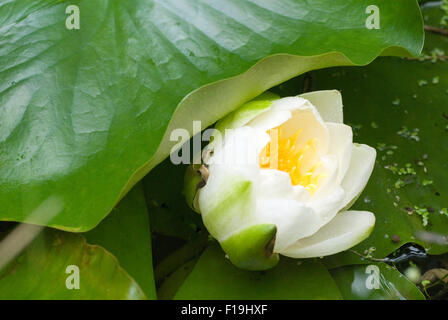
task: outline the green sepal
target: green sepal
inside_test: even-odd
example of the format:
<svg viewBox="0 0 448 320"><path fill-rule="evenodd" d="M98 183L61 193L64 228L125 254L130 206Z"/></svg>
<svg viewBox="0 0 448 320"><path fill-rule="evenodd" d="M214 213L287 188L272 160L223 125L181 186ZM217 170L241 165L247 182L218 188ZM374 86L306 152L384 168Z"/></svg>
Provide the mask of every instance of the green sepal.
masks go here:
<svg viewBox="0 0 448 320"><path fill-rule="evenodd" d="M269 269L277 265L279 258L278 254L273 253L275 238L277 230L276 226L272 224L258 224L245 229L235 234L221 242L221 246L228 256L231 262L236 266L242 269L257 271Z"/></svg>
<svg viewBox="0 0 448 320"><path fill-rule="evenodd" d="M186 171L184 177L184 186L182 192L184 196L189 207L195 212L200 213L196 195L198 190L204 182L203 178L199 170L201 168L201 164L194 164L190 166L189 165Z"/></svg>
<svg viewBox="0 0 448 320"><path fill-rule="evenodd" d="M262 113L266 111L271 107L272 101L276 100L280 98L279 96L271 92L265 92L252 100L246 103L217 122L214 128L224 134L226 129L233 129L238 128L245 125L257 116Z"/></svg>

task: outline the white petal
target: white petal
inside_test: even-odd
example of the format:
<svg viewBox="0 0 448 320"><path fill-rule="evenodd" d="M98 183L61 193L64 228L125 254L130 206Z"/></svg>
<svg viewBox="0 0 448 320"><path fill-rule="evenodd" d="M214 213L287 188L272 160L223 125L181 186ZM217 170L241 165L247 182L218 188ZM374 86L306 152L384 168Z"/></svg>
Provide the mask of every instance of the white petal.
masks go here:
<svg viewBox="0 0 448 320"><path fill-rule="evenodd" d="M329 132L324 121L315 107L307 100L297 97L288 97L273 101L270 110L258 116L247 124L247 125L265 132L266 130L281 126L281 138L287 138L294 134L300 129L301 131L296 142L296 147L301 150L311 141L314 141L315 150L308 150L308 155L305 155L301 167L302 174L305 174L311 167L315 165L319 158L328 152L329 138Z"/></svg>
<svg viewBox="0 0 448 320"><path fill-rule="evenodd" d="M260 95L260 99L255 99L243 105L225 117L218 121L214 127L215 129L220 131L224 134L225 129L232 129L241 127L245 125L258 116L270 110L272 103L268 99L264 100ZM265 96L270 95L266 93L261 95Z"/></svg>
<svg viewBox="0 0 448 320"><path fill-rule="evenodd" d="M279 126L291 118L291 112L287 110L273 110L271 105L271 109L259 115L248 123L247 126L248 126L264 131L274 128Z"/></svg>
<svg viewBox="0 0 448 320"><path fill-rule="evenodd" d="M318 188L312 198L314 202L315 201L322 199L332 193L340 184L337 180L338 172L338 158L334 155L329 154L323 156L320 158L321 166L317 169L316 174L322 174L324 175L319 182Z"/></svg>
<svg viewBox="0 0 448 320"><path fill-rule="evenodd" d="M376 150L370 146L353 144L351 160L349 168L343 180L341 185L346 194L342 208L347 209L361 193L365 187L373 170L376 156Z"/></svg>
<svg viewBox="0 0 448 320"><path fill-rule="evenodd" d="M325 225L331 221L337 214L339 212L345 198L345 193L343 189L338 186L333 191L333 192L326 196L316 199L314 199L306 205L311 207L315 212L319 214L320 219L319 228L323 227Z"/></svg>
<svg viewBox="0 0 448 320"><path fill-rule="evenodd" d="M257 198L264 199L280 198L287 199L295 200L303 202L308 201L310 197L308 192L302 185L292 186L291 179L288 173L283 171L272 169L261 169L260 172L260 177L259 184L256 186L257 190Z"/></svg>
<svg viewBox="0 0 448 320"><path fill-rule="evenodd" d="M342 98L340 92L336 90L327 90L323 91L317 91L306 93L299 96L308 100L317 108L319 113L325 122L343 123L343 107Z"/></svg>
<svg viewBox="0 0 448 320"><path fill-rule="evenodd" d="M373 229L375 222L375 217L371 212L361 211L346 211L338 214L330 223L326 225L313 235L307 238L298 241L280 253L286 256L297 258L306 258L326 256L346 250L366 239Z"/></svg>
<svg viewBox="0 0 448 320"><path fill-rule="evenodd" d="M214 155L209 159L209 163L213 164L217 164L230 166L236 169L240 167L245 170L247 165L248 166L253 169L259 169L259 155L261 151L266 145L270 139L269 135L265 132L257 129L245 126L240 128L228 130L227 131L223 142L216 142L213 147L214 149Z"/></svg>
<svg viewBox="0 0 448 320"><path fill-rule="evenodd" d="M237 182L242 181L256 181L257 177L257 172L253 171L246 171L244 175L228 166L222 165L209 165L209 177L205 186L197 191L200 193L198 194L199 206L201 213L203 216L210 212L215 208L220 196L224 193L223 186L231 185L233 181Z"/></svg>
<svg viewBox="0 0 448 320"><path fill-rule="evenodd" d="M306 135L307 139L321 136L323 131L328 132L324 121L317 110L315 106L308 101L297 97L289 97L274 101L271 107L272 111L288 111L292 112L292 117L290 120L283 124L282 128L285 137L288 137L293 134L299 129L303 129L302 135Z"/></svg>
<svg viewBox="0 0 448 320"><path fill-rule="evenodd" d="M260 170L258 160L258 155L260 151L269 140L269 136L265 133L261 132L249 127L244 127L233 130L224 140L224 143L216 145L213 156L210 158L208 167L209 177L205 186L199 190L198 197L201 214L205 218L209 212L213 211L220 197L227 192L223 189L232 189L232 185L238 182L245 181L251 182L253 187L258 185ZM250 212L245 212L246 217L250 215ZM251 153L249 149L254 149Z"/></svg>
<svg viewBox="0 0 448 320"><path fill-rule="evenodd" d="M305 99L298 97L286 97L273 101L273 102L271 106L272 109L278 111L282 110L286 110L291 111L303 108L309 106L309 102Z"/></svg>
<svg viewBox="0 0 448 320"><path fill-rule="evenodd" d="M336 179L336 183L339 184L345 176L350 164L351 158L353 137L352 128L344 124L327 122L326 124L328 128L330 134L329 153L337 156L338 160L338 175Z"/></svg>
<svg viewBox="0 0 448 320"><path fill-rule="evenodd" d="M211 235L219 241L228 237L236 231L253 225L256 220L255 210L256 204L254 193L252 188L254 184L251 180L247 180L239 174L225 166L220 166L219 169L215 167L210 171L210 175L206 185L199 191L198 200L199 207L204 224Z"/></svg>
<svg viewBox="0 0 448 320"><path fill-rule="evenodd" d="M340 210L340 209L344 202L345 198L345 190L337 183L338 166L338 162L335 155L327 155L321 158L326 175L327 175L307 205L313 208L313 210L319 214L321 220L319 226L321 228L332 220Z"/></svg>
<svg viewBox="0 0 448 320"><path fill-rule="evenodd" d="M316 232L318 228L320 220L318 215L310 208L299 202L294 200L280 199L257 199L257 206L256 213L258 223L271 223L276 225L277 231L274 248L274 252L279 252L299 239L306 237Z"/></svg>
<svg viewBox="0 0 448 320"><path fill-rule="evenodd" d="M264 131L280 126L289 120L296 111L303 110L311 111L316 119L324 126L324 122L320 116L316 108L308 101L299 97L285 97L272 102L270 110L261 114L249 122L247 125ZM292 126L292 132L286 132L285 136L287 137L296 132L300 127L296 126Z"/></svg>

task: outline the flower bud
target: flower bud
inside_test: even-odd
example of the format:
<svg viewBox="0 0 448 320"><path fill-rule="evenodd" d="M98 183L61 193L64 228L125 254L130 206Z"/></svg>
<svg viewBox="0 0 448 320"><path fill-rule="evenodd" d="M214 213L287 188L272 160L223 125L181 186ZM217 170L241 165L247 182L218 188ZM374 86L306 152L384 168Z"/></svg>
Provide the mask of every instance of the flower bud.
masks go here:
<svg viewBox="0 0 448 320"><path fill-rule="evenodd" d="M353 144L351 127L343 124L342 99L338 90L312 92L296 97L279 98L271 94L265 94L245 104L219 121L215 127L222 137L213 141L206 147L207 166L193 167L186 172L184 193L190 206L201 213L204 224L212 236L217 239L233 264L241 268L251 270L263 270L275 266L279 259L279 254L297 258L321 257L346 250L364 240L373 229L375 218L372 213L361 211L347 211L366 185L374 167L376 150L366 145Z"/></svg>

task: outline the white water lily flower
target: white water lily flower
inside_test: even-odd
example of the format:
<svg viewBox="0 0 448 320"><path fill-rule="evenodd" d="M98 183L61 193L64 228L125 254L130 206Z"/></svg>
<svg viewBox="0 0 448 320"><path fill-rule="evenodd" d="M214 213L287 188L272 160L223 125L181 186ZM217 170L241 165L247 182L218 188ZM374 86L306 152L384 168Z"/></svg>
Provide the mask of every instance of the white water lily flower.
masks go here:
<svg viewBox="0 0 448 320"><path fill-rule="evenodd" d="M195 202L196 209L201 213L205 225L212 236L218 240L232 262L243 269L258 270L270 268L278 262L278 254L296 258L322 257L344 251L364 240L372 231L376 218L371 212L347 210L360 194L367 183L374 166L376 150L366 145L354 144L351 127L343 124L342 98L338 90L307 93L297 97L275 98L271 95L264 95L244 105L218 122L215 128L222 132L227 129L222 141L213 141L207 148L208 175L200 183L187 177L186 182L187 201ZM241 161L241 154L247 157Z"/></svg>

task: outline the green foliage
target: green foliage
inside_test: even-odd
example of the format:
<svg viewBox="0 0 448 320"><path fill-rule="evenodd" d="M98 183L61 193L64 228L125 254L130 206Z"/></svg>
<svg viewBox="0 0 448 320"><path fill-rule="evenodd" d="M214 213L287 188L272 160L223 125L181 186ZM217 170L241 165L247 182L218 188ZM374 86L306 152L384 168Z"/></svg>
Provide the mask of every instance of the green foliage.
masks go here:
<svg viewBox="0 0 448 320"><path fill-rule="evenodd" d="M206 2L143 0L130 1L112 0L77 0L69 3L78 6L82 15L81 29L67 31L65 24L67 2L39 0L4 1L0 1L0 29L2 33L0 52L0 106L0 220L29 222L77 232L90 230L98 224L139 180L168 155L174 143L168 140L173 128L191 129L192 120L201 120L205 128L238 106L273 86L309 70L338 65L365 65L379 55L415 55L420 52L423 41L421 16L416 2L380 0L382 29L369 31L365 26L367 0L301 2L277 1L270 4L238 0L238 10L233 10L235 3L231 1ZM58 195L63 202L63 211L49 222L27 215L51 195Z"/></svg>
<svg viewBox="0 0 448 320"><path fill-rule="evenodd" d="M442 16L440 24L444 26L448 26L448 2L447 0L443 0L441 7L441 8L444 12L444 15Z"/></svg>
<svg viewBox="0 0 448 320"><path fill-rule="evenodd" d="M177 292L175 299L293 299L341 299L338 288L325 267L320 262L310 259L300 262L290 259L282 259L276 267L267 271L257 272L247 271L236 268L226 257L224 253L215 242L204 252L191 273Z"/></svg>
<svg viewBox="0 0 448 320"><path fill-rule="evenodd" d="M344 299L355 300L425 300L424 296L417 287L396 269L390 266L380 263L373 263L366 266L347 266L334 269L330 271L333 278L339 288ZM377 279L373 278L378 275Z"/></svg>
<svg viewBox="0 0 448 320"><path fill-rule="evenodd" d="M117 257L122 267L136 280L148 299L157 299L154 279L152 258L151 237L148 212L143 192L140 184L137 184L98 227L84 234L88 242L92 244L100 245Z"/></svg>
<svg viewBox="0 0 448 320"><path fill-rule="evenodd" d="M115 257L101 247L88 245L82 236L49 229L46 229L13 261L6 267L0 271L0 299L117 299L145 299L145 295L139 286L126 272L119 264ZM74 271L66 268L70 266L75 266L79 268L79 289L69 289L65 286L67 280L74 285L76 280L71 280L69 275L74 275Z"/></svg>
<svg viewBox="0 0 448 320"><path fill-rule="evenodd" d="M82 236L47 229L0 273L0 298L19 299L133 299L156 298L154 285L157 281L159 298L194 299L422 299L416 287L395 270L380 264L382 290L368 293L354 290L350 285L357 279L366 280L365 266L350 265L367 262L348 252L323 260L316 259L296 260L283 258L276 268L263 272L250 272L237 269L226 259L222 250L213 241L197 260L206 243L200 216L189 209L181 194L185 166L173 166L166 158L175 143L168 138L175 127L191 130L192 120L201 120L204 129L245 102L274 86L281 95L297 95L302 89L342 89L346 120L354 127L355 141L377 146L378 158L372 180L354 207L375 212L378 222L373 235L354 249L360 253L382 258L407 241L419 242L433 253L447 252L446 247L420 241L413 236L416 230L444 232L448 227L446 195L448 188L445 155L448 151L447 124L441 112L448 96L442 89L448 86L447 67L442 58L448 50L448 42L428 35L429 45L420 61L383 58L366 67L334 68L312 73L285 83L289 79L312 70L338 66L367 65L379 55L415 56L420 53L423 41L421 14L415 1L377 0L381 13L381 30L366 30L365 25L367 0L274 2L238 1L238 11L234 1L140 0L76 0L69 3L79 5L82 15L80 31L65 29L65 1L0 0L0 78L0 220L34 223L76 232L91 230ZM175 251L164 243L164 260L156 262L156 282L152 267L151 249L150 226L154 237L176 237L185 246ZM45 200L53 196L62 199L63 211L50 221L28 215ZM81 272L81 290L67 290L65 286L67 264L79 265ZM391 241L393 235L399 235L401 243ZM145 176L143 183L130 191Z"/></svg>
<svg viewBox="0 0 448 320"><path fill-rule="evenodd" d="M439 254L447 251L447 247L423 242L415 237L416 231L423 230L444 234L448 228L448 220L440 211L446 207L446 196L448 189L445 155L448 151L448 132L445 128L447 121L440 106L446 105L448 96L443 89L448 85L447 71L448 66L447 62L410 61L388 58L381 58L365 68L327 70L313 74L315 89L337 88L343 92L345 121L351 124L355 131L355 141L376 146L378 154L375 169L365 190L353 208L359 210L367 210L375 213L377 220L375 228L370 237L353 249L361 254L373 248L375 257L382 258L389 254L406 242L415 242L421 244L433 254ZM419 86L418 81L422 79L431 79L439 76L439 83ZM352 253L350 260L343 259L337 263L354 263L360 259ZM400 236L401 242L391 241L394 235ZM401 105L394 105L393 101L398 98ZM371 121L377 123L378 127L371 127ZM357 110L361 104L363 109L362 114ZM337 257L331 257L331 266ZM407 134L403 132L415 132Z"/></svg>

